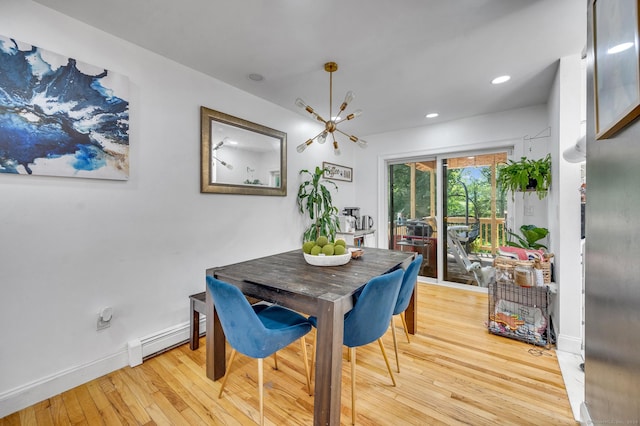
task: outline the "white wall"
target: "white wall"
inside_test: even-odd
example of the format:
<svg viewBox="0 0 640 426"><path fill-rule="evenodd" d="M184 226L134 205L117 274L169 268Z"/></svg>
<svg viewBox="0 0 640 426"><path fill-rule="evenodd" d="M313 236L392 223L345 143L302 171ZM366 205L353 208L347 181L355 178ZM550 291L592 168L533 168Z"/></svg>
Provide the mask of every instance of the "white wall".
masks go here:
<svg viewBox="0 0 640 426"><path fill-rule="evenodd" d="M32 2L21 0L3 0L0 4L0 30L4 35L126 75L130 80L130 180L115 181L0 174L0 417L128 364L127 341L178 327L180 336L187 339L188 295L204 290L204 269L299 247L304 224L295 203L300 168L312 168L327 160L351 166L352 147L344 143L342 158L335 160L330 144L314 145L299 155L294 146L318 132L317 126L305 117L276 106ZM200 111L202 105L288 133L288 196L270 197L210 194L200 194ZM96 332L97 311L104 306L114 307L112 327ZM341 183L335 198L337 205L353 204L354 183Z"/></svg>
<svg viewBox="0 0 640 426"><path fill-rule="evenodd" d="M552 134L550 150L554 159L552 166L553 189L549 198L549 211L550 249L555 255L555 278L559 285L556 301L557 308L553 318L557 337L557 349L580 355L582 342L582 303L581 227L580 195L581 173L579 163L569 163L563 159L562 152L576 143L580 136L582 113L586 101L584 97L584 70L581 65L580 54L560 58L559 67L549 101L549 118L552 130Z"/></svg>

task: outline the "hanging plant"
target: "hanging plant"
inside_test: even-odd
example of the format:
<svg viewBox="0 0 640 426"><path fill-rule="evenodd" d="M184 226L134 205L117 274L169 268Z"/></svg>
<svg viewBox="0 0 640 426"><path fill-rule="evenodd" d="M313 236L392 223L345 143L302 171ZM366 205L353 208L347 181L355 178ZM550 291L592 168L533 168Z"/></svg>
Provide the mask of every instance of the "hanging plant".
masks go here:
<svg viewBox="0 0 640 426"><path fill-rule="evenodd" d="M544 159L532 160L522 156L520 161L508 160L507 164L499 169L498 183L501 185L502 191L522 192L535 191L539 199L545 198L549 189L551 182L551 157L549 153Z"/></svg>
<svg viewBox="0 0 640 426"><path fill-rule="evenodd" d="M306 212L311 222L310 226L304 231L303 238L303 242L310 241L314 241L321 235L326 236L330 241L334 240L336 232L339 228L338 215L338 209L333 205L331 191L325 184L331 184L337 192L338 186L333 182L322 178L326 170L316 166L314 173L304 169L299 172L300 175L307 174L309 179L302 182L299 187L297 197L297 203L300 213L304 214Z"/></svg>

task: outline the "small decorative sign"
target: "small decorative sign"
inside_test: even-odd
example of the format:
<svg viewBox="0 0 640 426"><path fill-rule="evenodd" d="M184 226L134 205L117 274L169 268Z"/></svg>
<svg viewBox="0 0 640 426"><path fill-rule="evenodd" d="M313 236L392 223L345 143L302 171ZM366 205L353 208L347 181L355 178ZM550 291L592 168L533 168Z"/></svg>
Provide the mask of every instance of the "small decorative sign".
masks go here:
<svg viewBox="0 0 640 426"><path fill-rule="evenodd" d="M323 162L324 175L322 176L327 179L352 182L353 173L352 168L326 162Z"/></svg>

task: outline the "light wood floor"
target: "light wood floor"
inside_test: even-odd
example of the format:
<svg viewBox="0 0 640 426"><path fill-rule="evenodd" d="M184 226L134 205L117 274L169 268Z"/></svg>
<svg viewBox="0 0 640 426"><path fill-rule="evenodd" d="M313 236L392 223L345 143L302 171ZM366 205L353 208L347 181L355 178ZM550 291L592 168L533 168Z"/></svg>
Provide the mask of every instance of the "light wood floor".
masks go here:
<svg viewBox="0 0 640 426"><path fill-rule="evenodd" d="M377 343L357 350L357 401L358 425L575 425L555 353L486 332L487 294L424 284L419 284L419 329L409 345L404 338L399 320L401 374L396 374L397 387L392 387ZM258 418L257 361L239 355L222 398L217 398L220 382L213 382L204 377L205 347L203 337L199 351L190 351L187 344L148 360L134 368L124 368L0 419L0 425L130 425L235 425L254 424ZM299 345L295 344L279 352L279 370L272 370L272 359L265 360L265 422L271 425L311 425L313 421L313 398L307 394ZM351 414L350 370L346 359L343 365L342 424L350 424ZM383 339L393 366L393 346L390 330Z"/></svg>

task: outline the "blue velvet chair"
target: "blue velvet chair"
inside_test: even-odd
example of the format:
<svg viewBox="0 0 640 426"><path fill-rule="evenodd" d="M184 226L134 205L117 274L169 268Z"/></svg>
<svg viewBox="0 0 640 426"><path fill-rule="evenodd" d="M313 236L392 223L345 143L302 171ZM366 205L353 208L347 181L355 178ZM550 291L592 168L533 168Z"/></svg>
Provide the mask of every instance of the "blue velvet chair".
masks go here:
<svg viewBox="0 0 640 426"><path fill-rule="evenodd" d="M397 371L400 372L397 340L395 327L394 324L394 317L399 315L401 318L407 340L410 344L409 334L404 314L407 308L416 284L419 271L423 260L423 256L419 254L415 258L407 268L404 273L401 286L390 323L393 337L396 361Z"/></svg>
<svg viewBox="0 0 640 426"><path fill-rule="evenodd" d="M377 340L383 356L394 387L396 384L381 338L388 329L401 284L404 272L400 269L393 272L372 278L364 287L351 311L344 315L344 327L343 344L349 348L349 356L351 364L352 417L352 424L355 424L356 415L355 386L356 347L365 345ZM317 318L311 316L309 319L313 325L317 327ZM313 357L315 361L315 343Z"/></svg>
<svg viewBox="0 0 640 426"><path fill-rule="evenodd" d="M296 340L300 340L302 351L308 390L311 396L310 373L304 336L312 329L310 321L298 313L276 305L268 305L260 304L252 306L237 287L207 275L206 282L212 295L215 308L227 340L233 349L228 364L218 398L222 396L236 353L239 352L247 356L258 359L258 378L260 413L260 425L264 424L263 359L275 353ZM277 358L275 358L275 369L277 369Z"/></svg>

